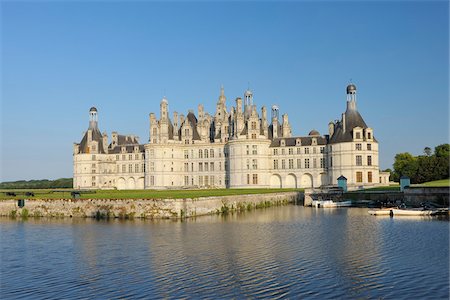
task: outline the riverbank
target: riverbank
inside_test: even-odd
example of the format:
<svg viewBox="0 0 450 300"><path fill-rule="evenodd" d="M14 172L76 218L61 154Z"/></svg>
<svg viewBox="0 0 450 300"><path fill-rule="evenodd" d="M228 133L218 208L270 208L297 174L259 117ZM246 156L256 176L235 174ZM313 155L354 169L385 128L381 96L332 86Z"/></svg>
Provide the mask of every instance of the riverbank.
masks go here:
<svg viewBox="0 0 450 300"><path fill-rule="evenodd" d="M25 200L23 207L19 207L19 201L14 199L0 201L0 216L21 217L71 217L94 218L118 218L129 219L134 218L157 219L169 219L186 218L212 214L223 214L234 211L242 211L265 207L284 205L292 203L297 203L302 200L303 193L298 191L293 192L283 192L260 194L217 196L193 198L173 199L29 199Z"/></svg>

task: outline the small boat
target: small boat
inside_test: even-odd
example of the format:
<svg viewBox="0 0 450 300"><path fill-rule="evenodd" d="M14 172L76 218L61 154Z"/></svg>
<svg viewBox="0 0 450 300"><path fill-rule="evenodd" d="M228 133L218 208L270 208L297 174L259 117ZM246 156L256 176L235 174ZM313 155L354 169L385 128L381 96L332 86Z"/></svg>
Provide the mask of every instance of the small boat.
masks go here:
<svg viewBox="0 0 450 300"><path fill-rule="evenodd" d="M436 211L432 210L427 210L422 208L416 209L411 208L409 209L392 209L392 212L394 216L430 216L436 214Z"/></svg>
<svg viewBox="0 0 450 300"><path fill-rule="evenodd" d="M331 208L344 207L348 207L352 205L352 201L345 201L335 202L331 200L316 200L312 201L312 206L318 208Z"/></svg>
<svg viewBox="0 0 450 300"><path fill-rule="evenodd" d="M381 209L370 210L367 212L371 215L375 215L377 216L384 215L382 216L391 215L392 212L392 208L385 208Z"/></svg>

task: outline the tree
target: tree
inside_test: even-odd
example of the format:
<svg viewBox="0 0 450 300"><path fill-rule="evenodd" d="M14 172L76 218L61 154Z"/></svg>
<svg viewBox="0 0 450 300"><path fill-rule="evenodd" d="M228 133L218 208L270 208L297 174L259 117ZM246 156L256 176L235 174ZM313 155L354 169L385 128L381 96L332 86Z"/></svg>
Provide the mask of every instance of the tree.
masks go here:
<svg viewBox="0 0 450 300"><path fill-rule="evenodd" d="M400 153L395 156L395 160L393 165L394 167L394 181L399 181L400 177L403 176L408 176L411 180L412 183L415 183L417 178L416 174L417 176L418 167L417 158L406 152L407 153Z"/></svg>
<svg viewBox="0 0 450 300"><path fill-rule="evenodd" d="M450 155L450 144L442 144L435 147L435 155L438 157L449 157Z"/></svg>
<svg viewBox="0 0 450 300"><path fill-rule="evenodd" d="M430 147L425 147L424 149L424 153L426 156L430 156L432 155L432 151Z"/></svg>

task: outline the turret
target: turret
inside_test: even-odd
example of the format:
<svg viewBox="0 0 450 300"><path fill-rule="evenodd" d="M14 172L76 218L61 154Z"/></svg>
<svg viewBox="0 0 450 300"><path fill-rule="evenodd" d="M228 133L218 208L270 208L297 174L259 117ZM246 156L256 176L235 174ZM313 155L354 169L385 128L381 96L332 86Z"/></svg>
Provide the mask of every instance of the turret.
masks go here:
<svg viewBox="0 0 450 300"><path fill-rule="evenodd" d="M290 137L291 135L291 128L288 120L288 116L287 114L283 114L282 119L282 136L285 137Z"/></svg>
<svg viewBox="0 0 450 300"><path fill-rule="evenodd" d="M91 107L89 113L90 118L89 123L89 129L96 129L98 126L98 112L96 108L95 107Z"/></svg>
<svg viewBox="0 0 450 300"><path fill-rule="evenodd" d="M103 148L106 154L107 152L108 154L108 136L106 132L105 131L102 135L102 138Z"/></svg>
<svg viewBox="0 0 450 300"><path fill-rule="evenodd" d="M328 125L329 133L330 138L332 136L333 136L335 128L335 123L332 121L330 121Z"/></svg>
<svg viewBox="0 0 450 300"><path fill-rule="evenodd" d="M277 138L278 136L278 121L279 109L277 105L273 105L272 108L272 129L273 135L272 133L273 138Z"/></svg>

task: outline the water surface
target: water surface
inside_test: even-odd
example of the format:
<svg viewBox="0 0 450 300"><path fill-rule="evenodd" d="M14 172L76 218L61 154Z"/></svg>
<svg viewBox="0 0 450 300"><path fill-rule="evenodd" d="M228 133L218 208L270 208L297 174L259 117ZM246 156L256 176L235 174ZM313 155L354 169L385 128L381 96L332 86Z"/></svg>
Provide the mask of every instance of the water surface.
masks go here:
<svg viewBox="0 0 450 300"><path fill-rule="evenodd" d="M449 221L421 217L407 218L374 217L367 214L367 209L315 209L291 205L227 216L210 216L184 221L134 221L78 219L18 219L0 218L1 236L1 258L0 299L22 298L240 298L377 298L398 299L449 298Z"/></svg>

